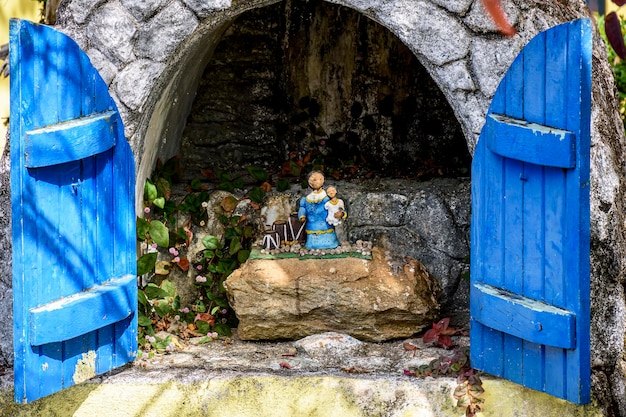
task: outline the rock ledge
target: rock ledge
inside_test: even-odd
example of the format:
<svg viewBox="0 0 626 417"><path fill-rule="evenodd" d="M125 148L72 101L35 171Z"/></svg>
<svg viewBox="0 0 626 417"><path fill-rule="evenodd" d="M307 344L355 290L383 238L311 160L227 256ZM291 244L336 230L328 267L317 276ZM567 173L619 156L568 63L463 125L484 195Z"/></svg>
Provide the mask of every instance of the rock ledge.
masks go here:
<svg viewBox="0 0 626 417"><path fill-rule="evenodd" d="M293 340L324 332L335 332L344 333L361 340L375 342L410 337L432 323L439 314L439 284L418 261L410 259L396 273L380 249L374 247L371 260L353 258L300 260L296 259L250 259L230 276L224 284L231 305L239 318L238 335L243 340Z"/></svg>

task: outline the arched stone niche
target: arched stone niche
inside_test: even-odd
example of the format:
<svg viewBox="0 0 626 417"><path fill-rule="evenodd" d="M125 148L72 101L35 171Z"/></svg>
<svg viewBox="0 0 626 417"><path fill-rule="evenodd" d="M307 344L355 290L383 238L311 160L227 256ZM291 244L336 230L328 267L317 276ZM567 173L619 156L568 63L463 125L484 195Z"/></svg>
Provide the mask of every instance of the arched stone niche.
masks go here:
<svg viewBox="0 0 626 417"><path fill-rule="evenodd" d="M228 0L65 0L59 9L58 28L73 37L89 55L107 83L125 122L126 134L135 152L137 165L137 195L141 196L142 184L153 168L157 157L165 159L177 153L183 128L202 72L225 31L233 20L248 10L269 5L275 1L243 0L233 3ZM491 98L501 78L521 48L537 33L559 23L589 15L584 0L570 2L503 0L504 7L519 34L509 38L500 36L478 0L389 0L342 0L333 2L354 9L385 27L402 41L416 56L446 97L459 123L471 154L478 139ZM596 400L602 404L607 415L626 415L626 366L624 351L626 321L624 263L626 252L624 237L624 129L618 116L612 78L601 39L597 35L594 40L591 175L591 258L593 387Z"/></svg>

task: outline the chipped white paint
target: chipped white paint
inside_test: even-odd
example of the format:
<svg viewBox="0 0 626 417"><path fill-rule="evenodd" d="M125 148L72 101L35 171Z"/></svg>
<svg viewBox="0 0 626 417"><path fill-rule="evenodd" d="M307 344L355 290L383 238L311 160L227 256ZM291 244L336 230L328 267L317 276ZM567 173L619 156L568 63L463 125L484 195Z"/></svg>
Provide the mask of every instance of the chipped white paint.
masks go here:
<svg viewBox="0 0 626 417"><path fill-rule="evenodd" d="M543 125L526 121L527 120L515 119L510 117L506 117L501 115L492 114L489 116L500 122L521 126L525 128L530 130L535 136L540 135L544 135L549 134L558 137L558 141L563 141L567 135L572 133L572 132Z"/></svg>
<svg viewBox="0 0 626 417"><path fill-rule="evenodd" d="M78 384L87 380L95 376L96 375L95 368L96 359L96 355L95 351L88 351L87 353L83 353L82 358L77 362L74 373L73 378L74 383Z"/></svg>

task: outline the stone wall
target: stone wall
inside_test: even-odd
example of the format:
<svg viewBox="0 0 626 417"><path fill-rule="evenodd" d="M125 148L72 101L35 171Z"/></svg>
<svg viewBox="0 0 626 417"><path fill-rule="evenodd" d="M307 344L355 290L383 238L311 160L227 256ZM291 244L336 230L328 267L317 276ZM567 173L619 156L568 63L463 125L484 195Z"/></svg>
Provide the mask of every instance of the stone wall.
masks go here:
<svg viewBox="0 0 626 417"><path fill-rule="evenodd" d="M13 364L13 347L12 338L13 334L12 311L12 292L11 255L12 248L11 235L11 213L10 178L9 139L7 133L7 146L0 155L0 272L0 368Z"/></svg>
<svg viewBox="0 0 626 417"><path fill-rule="evenodd" d="M226 31L203 72L182 138L181 157L187 175L197 174L203 168L229 168L251 164L279 167L290 155L319 157L328 169L357 164L361 170L374 171L385 176L448 175L468 174L471 160L461 128L442 92L412 52L383 26L349 8L317 0L286 8L291 4L283 2L242 13Z"/></svg>
<svg viewBox="0 0 626 417"><path fill-rule="evenodd" d="M138 180L137 194L140 198L143 183L154 167L157 158L166 159L179 152L184 128L203 72L227 29L243 12L277 3L273 0L242 0L232 3L228 0L201 1L187 0L64 0L59 10L57 27L74 38L88 54L108 84L125 123L125 131L136 155ZM588 10L583 0L565 2L504 0L504 7L519 34L510 38L500 36L478 0L336 0L331 2L348 7L382 25L409 48L442 91L457 119L471 154L478 139L491 98L506 70L522 47L539 32L562 22L588 16ZM626 328L625 278L626 244L624 240L625 208L625 144L623 127L619 119L612 76L601 39L594 38L591 173L591 248L593 389L596 400L600 402L607 415L626 415L626 366L624 345ZM4 277L11 268L6 251L1 262Z"/></svg>
<svg viewBox="0 0 626 417"><path fill-rule="evenodd" d="M410 181L395 179L380 179L349 181L335 181L329 178L324 185L337 187L339 197L344 201L348 218L336 229L341 241L356 242L360 240L369 241L384 251L396 271L406 265L406 257L420 261L432 277L438 281L441 289L438 300L441 305L441 316L451 317L459 327L466 326L469 321L469 294L468 290L470 209L471 205L469 178L436 178L428 181ZM289 190L270 192L259 210L250 209L241 193L234 196L243 201L237 212L246 216L249 222L255 226L258 238L277 221L287 222L290 214L297 211L300 200L308 191L294 184ZM182 255L191 260L198 258L204 248L200 242L205 235L222 235L223 228L216 215L209 215L205 226L190 225L193 241ZM176 286L182 305L193 304L197 292L194 285L197 272L192 268L185 272L175 267L167 276ZM210 192L208 207L217 207L228 193L221 191ZM169 254L165 252L163 260L170 259Z"/></svg>

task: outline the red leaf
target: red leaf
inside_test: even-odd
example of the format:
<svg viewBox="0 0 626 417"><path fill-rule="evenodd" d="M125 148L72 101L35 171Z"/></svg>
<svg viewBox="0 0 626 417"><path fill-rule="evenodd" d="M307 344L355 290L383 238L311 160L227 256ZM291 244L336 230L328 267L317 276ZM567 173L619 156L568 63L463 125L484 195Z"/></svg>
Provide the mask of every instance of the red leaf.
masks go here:
<svg viewBox="0 0 626 417"><path fill-rule="evenodd" d="M483 5L488 14L491 16L494 22L502 34L509 36L513 36L516 32L515 28L509 24L508 18L502 7L500 0L482 0Z"/></svg>
<svg viewBox="0 0 626 417"><path fill-rule="evenodd" d="M266 181L261 184L260 188L267 193L271 191L272 187L271 184Z"/></svg>
<svg viewBox="0 0 626 417"><path fill-rule="evenodd" d="M611 46L615 52L620 58L625 59L626 57L626 47L624 43L624 39L621 30L620 19L615 12L611 12L605 16L605 32L608 40Z"/></svg>
<svg viewBox="0 0 626 417"><path fill-rule="evenodd" d="M428 343L433 341L437 339L437 333L435 329L430 329L425 333L423 337L423 341L424 343Z"/></svg>
<svg viewBox="0 0 626 417"><path fill-rule="evenodd" d="M626 0L612 0L612 3L616 4L617 6L621 6L625 4L626 4Z"/></svg>
<svg viewBox="0 0 626 417"><path fill-rule="evenodd" d="M448 348L453 346L453 343L451 337L447 335L440 335L438 338L437 342L441 345Z"/></svg>
<svg viewBox="0 0 626 417"><path fill-rule="evenodd" d="M201 171L200 171L203 176L210 179L215 179L215 174L213 170L209 169L201 169Z"/></svg>
<svg viewBox="0 0 626 417"><path fill-rule="evenodd" d="M208 323L212 326L215 324L215 319L213 316L208 313L198 313L195 318L194 321L195 322L199 320L204 321Z"/></svg>
<svg viewBox="0 0 626 417"><path fill-rule="evenodd" d="M279 365L282 368L288 369L292 369L292 367L289 363L285 362L280 362Z"/></svg>
<svg viewBox="0 0 626 417"><path fill-rule="evenodd" d="M185 257L181 257L179 262L177 264L180 268L181 270L185 272L188 271L190 264L189 260Z"/></svg>
<svg viewBox="0 0 626 417"><path fill-rule="evenodd" d="M439 333L447 329L448 326L450 321L450 318L443 318L445 319L441 319L434 327L437 331Z"/></svg>
<svg viewBox="0 0 626 417"><path fill-rule="evenodd" d="M405 342L403 345L404 349L408 351L415 351L420 349L420 348L408 342Z"/></svg>

